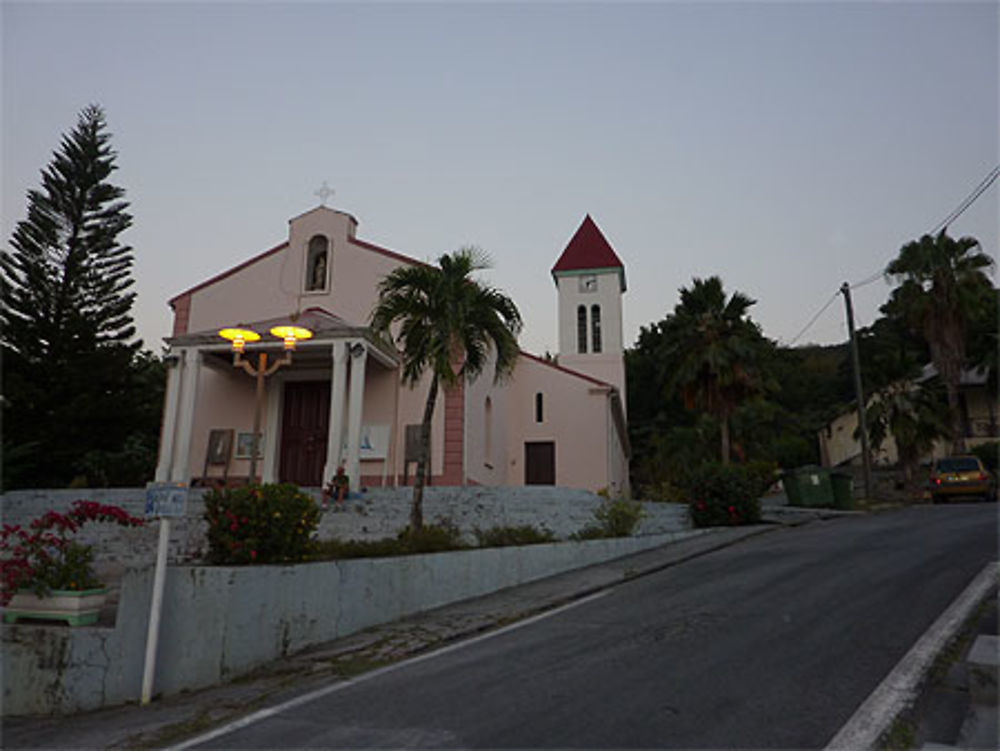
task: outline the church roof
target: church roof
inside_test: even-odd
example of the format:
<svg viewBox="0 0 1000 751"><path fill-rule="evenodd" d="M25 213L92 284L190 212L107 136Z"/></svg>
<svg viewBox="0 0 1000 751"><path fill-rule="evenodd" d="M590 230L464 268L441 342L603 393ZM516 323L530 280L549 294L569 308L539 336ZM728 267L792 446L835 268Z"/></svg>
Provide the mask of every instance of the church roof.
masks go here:
<svg viewBox="0 0 1000 751"><path fill-rule="evenodd" d="M560 274L616 269L619 274L622 292L626 290L624 270L624 265L592 218L588 213L551 270L554 277Z"/></svg>

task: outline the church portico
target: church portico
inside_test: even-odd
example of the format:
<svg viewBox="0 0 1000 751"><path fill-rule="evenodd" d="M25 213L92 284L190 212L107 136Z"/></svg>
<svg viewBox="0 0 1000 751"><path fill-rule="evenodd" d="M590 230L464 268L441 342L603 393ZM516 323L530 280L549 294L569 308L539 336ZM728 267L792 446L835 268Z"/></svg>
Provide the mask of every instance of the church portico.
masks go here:
<svg viewBox="0 0 1000 751"><path fill-rule="evenodd" d="M343 464L354 488L360 487L362 455L378 461L382 475L390 474L391 442L396 431L394 406L383 404L398 380L398 364L395 354L373 339L366 329L351 327L326 312L311 310L298 317L298 324L314 331L312 338L299 344L282 367L274 365L282 358L280 342L245 345L243 361L269 363L272 371L264 380L260 422L262 430L256 477L263 482L289 482L318 488ZM157 480L201 484L244 482L248 476L253 417L258 403L257 378L251 378L234 362L234 352L213 332L199 332L170 339L169 369ZM230 436L225 439L227 463L213 461L211 455L220 434ZM372 449L371 429L363 423L368 413L380 421L375 432L379 441L379 451ZM251 330L267 332L272 320L248 325ZM370 389L380 404L371 404Z"/></svg>

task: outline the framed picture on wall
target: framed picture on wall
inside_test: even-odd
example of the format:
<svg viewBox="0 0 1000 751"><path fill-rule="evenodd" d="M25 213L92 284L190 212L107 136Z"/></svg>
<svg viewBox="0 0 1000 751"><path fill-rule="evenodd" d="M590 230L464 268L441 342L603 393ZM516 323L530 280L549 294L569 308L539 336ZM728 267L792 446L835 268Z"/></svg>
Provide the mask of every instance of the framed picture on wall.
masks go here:
<svg viewBox="0 0 1000 751"><path fill-rule="evenodd" d="M250 459L253 442L253 432L239 432L237 436L236 451L235 457L239 459ZM258 434L259 437L257 455L258 459L263 458L263 434Z"/></svg>
<svg viewBox="0 0 1000 751"><path fill-rule="evenodd" d="M210 432L206 455L206 465L228 465L231 454L234 430L230 429L212 429Z"/></svg>

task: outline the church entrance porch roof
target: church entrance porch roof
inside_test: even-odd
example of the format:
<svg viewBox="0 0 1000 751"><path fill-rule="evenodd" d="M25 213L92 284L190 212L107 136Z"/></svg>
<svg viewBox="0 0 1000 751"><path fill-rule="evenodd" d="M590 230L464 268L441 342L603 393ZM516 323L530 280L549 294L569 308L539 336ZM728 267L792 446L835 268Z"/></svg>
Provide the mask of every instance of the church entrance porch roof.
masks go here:
<svg viewBox="0 0 1000 751"><path fill-rule="evenodd" d="M255 331L261 335L261 341L246 344L246 352L279 350L283 347L281 340L269 334L270 328L291 323L309 329L313 337L297 342L294 359L297 366L327 364L331 361L330 346L333 342L349 340L364 340L368 345L367 349L370 355L384 367L395 369L399 364L399 357L394 348L374 335L370 328L352 325L340 317L319 308L311 308L294 317L287 316L250 322L238 322L239 327ZM212 359L222 359L231 368L231 346L219 336L217 328L171 337L165 339L166 344L172 348L194 347L207 356L206 364L212 364Z"/></svg>

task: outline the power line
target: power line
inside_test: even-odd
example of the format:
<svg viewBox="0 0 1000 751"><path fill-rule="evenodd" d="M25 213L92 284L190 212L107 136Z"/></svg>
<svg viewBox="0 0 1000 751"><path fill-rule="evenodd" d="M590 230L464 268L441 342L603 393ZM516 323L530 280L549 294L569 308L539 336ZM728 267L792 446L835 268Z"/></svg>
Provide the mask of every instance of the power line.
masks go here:
<svg viewBox="0 0 1000 751"><path fill-rule="evenodd" d="M992 170L971 193L956 208L929 233L936 236L942 229L945 229L972 205L997 179L1000 174L1000 164L992 169Z"/></svg>
<svg viewBox="0 0 1000 751"><path fill-rule="evenodd" d="M945 229L970 207L1000 176L1000 165L996 165L986 176L958 206L943 220L928 233L934 235ZM791 341L787 346L792 347L813 325L818 319L830 306L840 293L839 288ZM848 285L851 290L866 286L884 277L888 264L881 269L858 282Z"/></svg>
<svg viewBox="0 0 1000 751"><path fill-rule="evenodd" d="M885 266L883 268L861 281L849 285L852 290L862 287L879 280L883 278L885 273Z"/></svg>
<svg viewBox="0 0 1000 751"><path fill-rule="evenodd" d="M817 312L796 336L791 340L787 346L791 347L797 342L799 338L805 334L812 326L816 321L829 307L837 298L840 293L839 289L832 296Z"/></svg>

